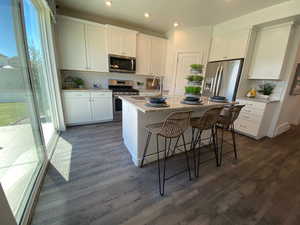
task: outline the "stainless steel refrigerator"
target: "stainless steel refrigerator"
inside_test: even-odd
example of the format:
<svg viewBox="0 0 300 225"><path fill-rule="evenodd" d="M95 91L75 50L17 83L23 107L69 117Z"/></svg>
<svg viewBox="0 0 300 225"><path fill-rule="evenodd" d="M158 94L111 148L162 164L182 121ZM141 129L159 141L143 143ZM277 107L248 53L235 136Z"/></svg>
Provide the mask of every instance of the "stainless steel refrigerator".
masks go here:
<svg viewBox="0 0 300 225"><path fill-rule="evenodd" d="M208 63L206 70L205 78L203 90L203 96L207 96L211 97L218 96L222 96L226 97L228 101L233 101L235 100L241 75L242 70L244 61L244 59L238 59L234 60L228 60L212 62Z"/></svg>

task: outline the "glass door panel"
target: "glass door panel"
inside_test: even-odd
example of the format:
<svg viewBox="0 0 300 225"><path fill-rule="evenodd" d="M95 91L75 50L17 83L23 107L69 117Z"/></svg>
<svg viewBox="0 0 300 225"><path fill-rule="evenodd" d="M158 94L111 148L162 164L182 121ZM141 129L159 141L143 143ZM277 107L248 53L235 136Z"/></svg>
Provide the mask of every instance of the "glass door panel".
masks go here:
<svg viewBox="0 0 300 225"><path fill-rule="evenodd" d="M38 124L33 95L29 80L28 71L23 43L24 43L18 3L16 0L0 0L0 75L1 79L0 86L0 181L11 208L18 222L21 218L29 198L38 174L45 159L45 155L41 143L40 129Z"/></svg>
<svg viewBox="0 0 300 225"><path fill-rule="evenodd" d="M56 129L54 111L51 103L54 103L54 99L50 97L52 97L50 93L50 82L47 73L49 76L49 70L46 69L50 67L47 61L43 46L46 46L42 35L44 31L41 22L43 21L41 13L43 12L42 8L37 7L31 0L23 0L24 25L25 23L26 40L28 49L29 57L31 68L31 75L33 83L35 93L37 97L38 107L39 116L42 127L45 144L48 145L53 136L56 135Z"/></svg>

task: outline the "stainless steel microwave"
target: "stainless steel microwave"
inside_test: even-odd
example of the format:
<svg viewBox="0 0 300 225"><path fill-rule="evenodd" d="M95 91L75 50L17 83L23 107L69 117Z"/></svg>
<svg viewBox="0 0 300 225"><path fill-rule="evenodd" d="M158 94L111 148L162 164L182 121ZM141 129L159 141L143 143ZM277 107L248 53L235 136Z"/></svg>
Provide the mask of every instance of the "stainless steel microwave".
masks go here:
<svg viewBox="0 0 300 225"><path fill-rule="evenodd" d="M109 55L109 71L112 72L132 73L135 73L136 69L136 58L132 57L121 56L117 55Z"/></svg>

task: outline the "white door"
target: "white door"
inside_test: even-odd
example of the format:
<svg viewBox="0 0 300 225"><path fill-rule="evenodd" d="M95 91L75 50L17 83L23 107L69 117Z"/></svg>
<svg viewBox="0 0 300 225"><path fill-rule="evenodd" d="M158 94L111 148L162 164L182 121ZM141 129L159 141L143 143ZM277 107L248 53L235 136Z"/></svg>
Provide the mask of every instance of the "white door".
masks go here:
<svg viewBox="0 0 300 225"><path fill-rule="evenodd" d="M186 76L190 75L190 65L193 64L203 64L202 60L202 56L204 56L200 53L178 53L177 57L176 76L175 78L174 95L184 95L185 91L185 87L187 84Z"/></svg>
<svg viewBox="0 0 300 225"><path fill-rule="evenodd" d="M104 26L100 25L92 25L88 24L87 26L86 24L86 40L88 64L88 70L96 71L101 72L108 72L108 58L106 38L106 31Z"/></svg>
<svg viewBox="0 0 300 225"><path fill-rule="evenodd" d="M166 40L164 39L153 37L152 36L151 47L151 73L154 75L162 76L165 75L165 59L166 53Z"/></svg>
<svg viewBox="0 0 300 225"><path fill-rule="evenodd" d="M138 34L137 39L137 54L136 63L137 67L136 70L136 74L146 75L150 75L150 69L151 51L151 37L143 34Z"/></svg>
<svg viewBox="0 0 300 225"><path fill-rule="evenodd" d="M67 124L78 124L82 123L91 122L92 121L92 117L91 106L90 97L65 97L64 101L64 105L66 121Z"/></svg>
<svg viewBox="0 0 300 225"><path fill-rule="evenodd" d="M59 56L60 62L60 69L77 70L86 70L87 68L86 48L85 43L85 24L68 18L59 17L58 22L56 27L57 41L57 48Z"/></svg>
<svg viewBox="0 0 300 225"><path fill-rule="evenodd" d="M93 111L92 109L93 115L93 120L96 121L108 121L113 119L113 113L112 98L110 97L94 97L92 100L92 105Z"/></svg>

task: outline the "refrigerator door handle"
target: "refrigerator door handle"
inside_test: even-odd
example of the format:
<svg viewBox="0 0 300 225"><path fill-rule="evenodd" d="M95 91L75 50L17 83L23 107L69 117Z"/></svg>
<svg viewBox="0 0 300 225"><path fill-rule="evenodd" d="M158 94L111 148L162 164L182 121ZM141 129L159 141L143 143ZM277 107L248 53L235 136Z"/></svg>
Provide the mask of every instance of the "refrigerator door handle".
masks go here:
<svg viewBox="0 0 300 225"><path fill-rule="evenodd" d="M223 76L223 66L221 66L218 79L216 91L216 95L219 96L221 87L221 83Z"/></svg>
<svg viewBox="0 0 300 225"><path fill-rule="evenodd" d="M220 64L217 68L217 70L214 78L213 79L210 92L213 94L214 97L215 94L216 85L218 80L219 71L221 67L221 66Z"/></svg>

